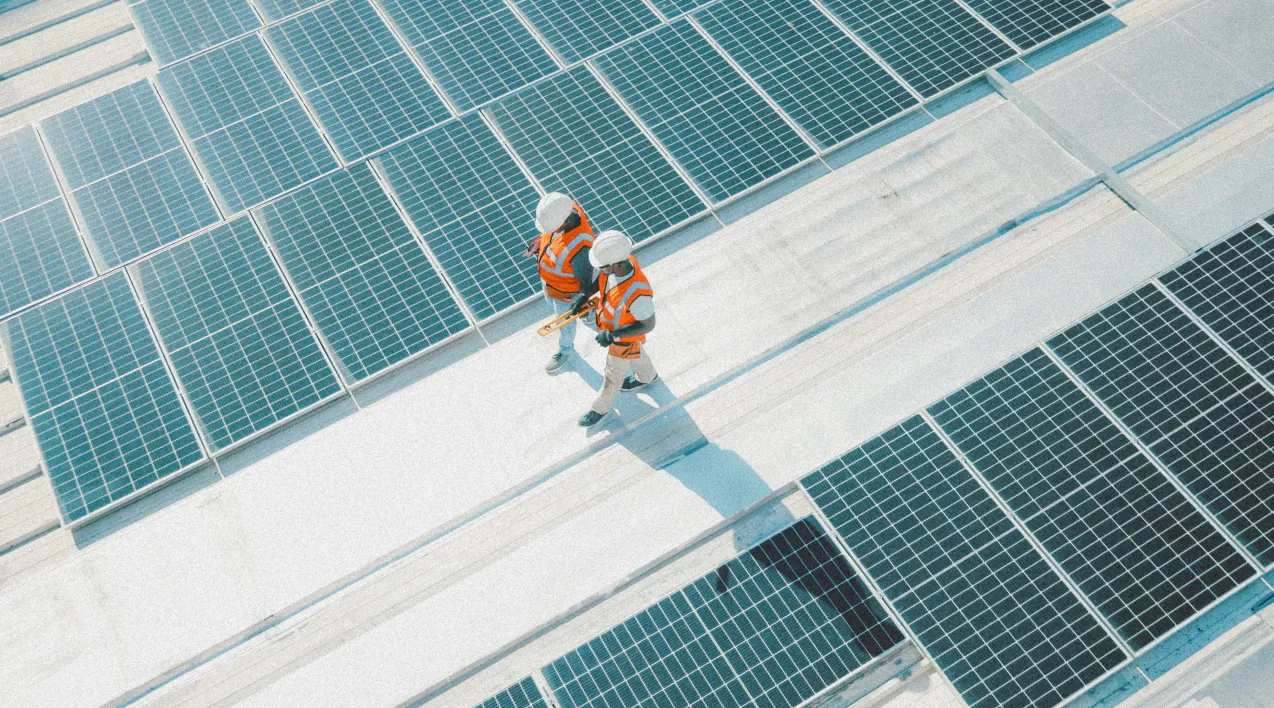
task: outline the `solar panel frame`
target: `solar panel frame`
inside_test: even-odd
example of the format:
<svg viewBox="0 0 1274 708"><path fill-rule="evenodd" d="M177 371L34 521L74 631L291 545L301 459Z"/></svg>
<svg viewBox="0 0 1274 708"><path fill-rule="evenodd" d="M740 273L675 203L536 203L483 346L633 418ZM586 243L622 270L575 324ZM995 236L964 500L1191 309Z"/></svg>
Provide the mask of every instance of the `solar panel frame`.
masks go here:
<svg viewBox="0 0 1274 708"><path fill-rule="evenodd" d="M1231 591L1255 573L1241 554L1044 353L1036 348L929 408L933 418L985 479L1135 651L1143 649ZM1027 487L1022 479L1039 479L1040 483Z"/></svg>
<svg viewBox="0 0 1274 708"><path fill-rule="evenodd" d="M1274 383L1274 236L1258 222L1200 253L1159 278L1159 282L1268 381Z"/></svg>
<svg viewBox="0 0 1274 708"><path fill-rule="evenodd" d="M205 455L124 272L118 271L6 321L6 343L31 424L64 519L75 522L154 483L201 462Z"/></svg>
<svg viewBox="0 0 1274 708"><path fill-rule="evenodd" d="M929 98L1013 56L1017 52L954 0L817 0L845 24L888 65L925 98Z"/></svg>
<svg viewBox="0 0 1274 708"><path fill-rule="evenodd" d="M512 0L535 28L568 64L580 61L605 50L641 32L659 25L662 21L642 0Z"/></svg>
<svg viewBox="0 0 1274 708"><path fill-rule="evenodd" d="M789 116L815 139L821 149L828 149L889 118L919 104L916 98L809 0L725 0L695 12L693 18Z"/></svg>
<svg viewBox="0 0 1274 708"><path fill-rule="evenodd" d="M582 205L594 224L620 229L637 243L706 211L706 205L586 67L579 66L505 98L485 110L518 156L545 189L566 193Z"/></svg>
<svg viewBox="0 0 1274 708"><path fill-rule="evenodd" d="M223 450L343 391L321 347L249 217L242 217L157 254L130 267L143 299L207 441L213 450Z"/></svg>
<svg viewBox="0 0 1274 708"><path fill-rule="evenodd" d="M248 0L232 0L228 2L213 0L129 0L127 6L152 55L161 66L170 64L227 41L247 34L262 26Z"/></svg>
<svg viewBox="0 0 1274 708"><path fill-rule="evenodd" d="M551 56L502 0L461 0L408 7L407 0L378 0L453 104L463 112L554 72L558 67Z"/></svg>
<svg viewBox="0 0 1274 708"><path fill-rule="evenodd" d="M158 75L159 84L178 121L191 139L192 147L209 176L215 194L226 213L237 213L337 168L337 161L258 34L249 36L161 70Z"/></svg>
<svg viewBox="0 0 1274 708"><path fill-rule="evenodd" d="M424 130L452 116L449 110L368 0L337 0L267 28L264 33L291 74L344 161L352 162Z"/></svg>
<svg viewBox="0 0 1274 708"><path fill-rule="evenodd" d="M443 124L374 159L413 224L475 316L483 320L541 293L542 287L533 259L521 255L528 241L534 237L533 212L540 194L478 113Z"/></svg>
<svg viewBox="0 0 1274 708"><path fill-rule="evenodd" d="M812 148L686 20L678 20L592 60L603 77L714 202L722 202L817 155Z"/></svg>
<svg viewBox="0 0 1274 708"><path fill-rule="evenodd" d="M1010 705L1051 706L1114 670L1128 658L1119 645L922 417L915 416L800 480L802 485L856 558L964 698L972 706Z"/></svg>
<svg viewBox="0 0 1274 708"><path fill-rule="evenodd" d="M1103 0L966 0L967 4L1024 52L1109 10L1111 6Z"/></svg>
<svg viewBox="0 0 1274 708"><path fill-rule="evenodd" d="M41 125L53 157L70 190L72 203L94 258L106 268L113 268L220 220L219 213L154 88L144 79L44 120Z"/></svg>
<svg viewBox="0 0 1274 708"><path fill-rule="evenodd" d="M343 170L258 209L257 218L294 288L336 359L344 379L350 384L370 377L469 328L470 323L377 180L369 165L363 163Z"/></svg>

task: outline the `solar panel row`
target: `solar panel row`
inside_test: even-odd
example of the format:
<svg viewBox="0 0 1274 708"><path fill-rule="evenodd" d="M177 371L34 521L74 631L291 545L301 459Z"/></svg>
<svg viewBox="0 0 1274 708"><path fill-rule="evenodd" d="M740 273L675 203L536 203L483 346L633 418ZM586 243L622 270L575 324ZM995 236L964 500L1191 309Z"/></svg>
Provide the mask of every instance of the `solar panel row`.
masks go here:
<svg viewBox="0 0 1274 708"><path fill-rule="evenodd" d="M929 420L916 416L806 477L803 484L867 572L971 706L1055 705L1127 660L1159 640L1274 564L1274 388L1251 373L1263 374L1274 329L1263 313L1274 290L1274 233L1259 224L1232 236L928 409Z"/></svg>

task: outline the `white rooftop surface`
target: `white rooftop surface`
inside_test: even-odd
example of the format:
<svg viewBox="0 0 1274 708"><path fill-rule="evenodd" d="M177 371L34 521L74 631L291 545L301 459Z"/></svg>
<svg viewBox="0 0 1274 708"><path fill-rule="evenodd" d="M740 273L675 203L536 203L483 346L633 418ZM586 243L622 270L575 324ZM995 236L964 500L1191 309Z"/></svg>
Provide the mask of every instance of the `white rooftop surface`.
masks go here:
<svg viewBox="0 0 1274 708"><path fill-rule="evenodd" d="M1274 99L1263 94L1274 82L1274 0L1136 1L1115 12L1128 27L1013 84L1033 106L991 94L843 167L812 166L775 189L810 183L724 227L711 220L645 250L660 319L648 345L662 384L620 398L619 411L589 435L574 424L599 386L603 351L579 333L584 360L550 378L541 369L554 345L536 336L532 321L548 311L537 305L493 326L489 345L473 336L336 404L81 531L58 530L0 559L0 706L352 706L395 706L448 683L451 676L517 642L517 648L430 703L469 707L806 513L801 494L784 494L790 483L1142 283L1187 255L1161 227L1199 246L1274 210ZM1274 650L1253 650L1211 679L1169 674L1185 700L1228 708L1274 673ZM961 704L941 676L923 661L860 703L896 708ZM1088 150L1108 166L1125 163L1128 184L1154 203L1143 215L1095 179L1103 166L1082 163ZM554 619L629 580L637 583L563 626ZM770 495L780 498L736 528L727 522ZM715 529L702 547L682 556L677 551ZM828 330L805 338L808 329L839 317ZM1041 114L1070 134L1050 134Z"/></svg>

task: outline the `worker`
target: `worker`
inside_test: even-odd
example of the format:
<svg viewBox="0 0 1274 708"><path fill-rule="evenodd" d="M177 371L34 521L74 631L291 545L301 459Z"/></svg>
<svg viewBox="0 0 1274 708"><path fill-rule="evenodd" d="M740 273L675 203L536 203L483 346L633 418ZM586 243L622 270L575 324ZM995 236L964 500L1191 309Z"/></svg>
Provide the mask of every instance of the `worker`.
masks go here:
<svg viewBox="0 0 1274 708"><path fill-rule="evenodd" d="M593 278L589 257L593 239L593 230L582 208L565 194L553 192L544 196L536 207L535 223L541 234L529 243L524 254L536 258L539 274L544 284L545 293L553 305L555 314L560 315L566 312L573 300ZM544 369L549 373L556 372L565 366L574 350L576 324L574 320L559 329L558 349Z"/></svg>
<svg viewBox="0 0 1274 708"><path fill-rule="evenodd" d="M581 427L593 426L612 410L614 400L619 391L634 391L657 380L658 376L643 344L656 323L652 288L632 253L633 242L621 232L610 230L599 234L589 254L590 263L598 272L597 277L576 295L572 309L584 308L592 294L600 292L595 309L598 344L608 348L602 387L591 407L578 421Z"/></svg>

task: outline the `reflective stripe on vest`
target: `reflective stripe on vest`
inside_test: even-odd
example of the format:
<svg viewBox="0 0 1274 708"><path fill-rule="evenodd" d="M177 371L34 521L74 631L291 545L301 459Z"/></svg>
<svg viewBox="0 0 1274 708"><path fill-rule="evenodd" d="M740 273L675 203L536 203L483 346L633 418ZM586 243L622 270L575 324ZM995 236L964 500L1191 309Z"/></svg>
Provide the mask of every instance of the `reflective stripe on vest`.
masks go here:
<svg viewBox="0 0 1274 708"><path fill-rule="evenodd" d="M580 206L576 205L572 208L580 218L580 225L573 230L563 233L541 234L540 239L540 250L537 266L540 277L547 286L568 295L580 291L580 280L573 270L571 261L584 246L591 246L593 236L592 227Z"/></svg>
<svg viewBox="0 0 1274 708"><path fill-rule="evenodd" d="M569 255L568 259L563 257L560 263L556 261L556 256L551 248L544 250L548 261L547 266L542 259L541 264L542 270L564 277L574 277L573 271L567 272L570 265L570 259L586 241L591 241L592 233L581 232L563 248L560 253Z"/></svg>

